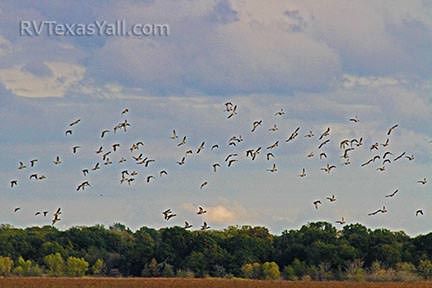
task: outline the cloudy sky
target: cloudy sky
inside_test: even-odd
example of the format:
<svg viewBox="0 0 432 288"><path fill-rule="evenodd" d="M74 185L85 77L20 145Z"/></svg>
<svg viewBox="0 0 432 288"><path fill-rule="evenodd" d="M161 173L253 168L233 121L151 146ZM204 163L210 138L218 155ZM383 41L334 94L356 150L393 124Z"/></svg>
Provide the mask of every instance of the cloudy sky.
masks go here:
<svg viewBox="0 0 432 288"><path fill-rule="evenodd" d="M233 225L264 225L276 233L318 220L334 222L342 217L349 223L361 223L372 228L382 227L414 234L430 232L432 219L432 143L432 78L432 4L428 1L270 1L219 0L211 1L183 0L149 0L145 1L55 1L2 1L0 8L0 174L1 189L0 221L22 227L47 224L51 219L33 216L36 211L63 209L62 221L56 225L61 229L76 225L109 224L121 222L134 229L144 225L154 227L182 225L186 219L198 228L205 219L214 229ZM168 24L170 34L161 36L49 35L46 31L38 36L20 35L20 21L55 21L60 24L77 25L104 21L111 23L122 19L128 24ZM361 137L365 143L350 153L350 165L344 165L339 141ZM107 153L113 143L120 143L120 149L109 156L113 164L106 166L95 152L101 145ZM387 150L393 153L383 173L376 169L382 166L382 159L365 167L359 166L375 155L382 156ZM121 170L138 171L136 178L130 185L120 184ZM132 157L140 154L156 161L147 167L136 164ZM228 120L224 104L227 100L237 105L238 113ZM319 150L319 136L327 127L331 128L328 144ZM126 119L131 125L126 132L113 133L113 127ZM163 221L161 210L173 209L178 216L168 222ZM279 140L279 146L272 151L276 158L266 161L266 147ZM245 150L262 147L262 151L254 161L246 157ZM80 170L93 167L98 161L103 168L84 177ZM237 153L238 161L228 168L224 160L229 153ZM20 160L28 166L31 159L39 159L35 167L18 170ZM241 135L244 140L236 146L228 146L229 138ZM81 122L72 127L73 135L64 136L70 122L80 118ZM301 127L297 139L288 143L284 142L297 127ZM78 193L75 187L87 179L92 186ZM202 218L195 214L198 205L206 206L208 213ZM384 206L389 212L371 217L366 214ZM139 151L129 152L129 146L138 141L145 142ZM337 167L328 175L319 169L328 163ZM384 143L389 137L389 145L370 152L373 143ZM187 149L193 149L194 154L186 156L185 165L177 165ZM402 152L416 157L411 161L405 158L393 161ZM47 175L45 180L29 180L29 174ZM261 119L263 124L252 133L252 122ZM64 162L56 167L52 162L58 154ZM206 148L199 154L194 152L203 140ZM180 139L170 140L172 128L177 131ZM332 204L324 198L334 194L338 200ZM317 211L311 203L319 199L323 202ZM221 163L221 168L214 174L211 164ZM387 137L387 130L396 123L400 125ZM150 184L144 181L149 174L157 177ZM183 136L188 136L186 145L177 146ZM103 129L112 130L102 140L100 134ZM10 189L10 180L18 179L18 186ZM71 152L74 144L81 147L77 155ZM275 173L268 172L274 162L279 170ZM426 185L417 184L424 176L430 181ZM307 177L297 177L302 168L306 169ZM316 135L310 139L304 136L310 129ZM327 152L328 158L319 160L319 152ZM158 177L161 169L168 170L168 176ZM423 209L425 216L415 216L416 209ZM397 188L399 192L392 198L385 198ZM268 131L275 123L279 129L275 132ZM274 116L281 108L286 114ZM210 150L213 144L218 144L220 149ZM130 111L122 116L121 111L127 107ZM19 212L13 213L14 207L22 207ZM312 158L306 157L311 151L316 155ZM124 156L128 162L117 163ZM348 121L357 116L359 122ZM205 180L209 184L200 189Z"/></svg>

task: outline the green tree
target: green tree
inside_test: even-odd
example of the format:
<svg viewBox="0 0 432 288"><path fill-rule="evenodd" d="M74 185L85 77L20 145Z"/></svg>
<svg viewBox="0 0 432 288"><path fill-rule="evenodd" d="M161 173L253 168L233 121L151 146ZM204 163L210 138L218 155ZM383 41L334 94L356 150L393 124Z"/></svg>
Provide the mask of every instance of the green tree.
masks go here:
<svg viewBox="0 0 432 288"><path fill-rule="evenodd" d="M105 264L103 260L101 259L97 259L91 268L93 275L100 275L102 274L105 267Z"/></svg>
<svg viewBox="0 0 432 288"><path fill-rule="evenodd" d="M20 276L37 276L42 275L42 270L37 263L32 262L34 261L28 260L24 260L24 258L20 256L17 261L16 264L15 268L13 269L13 273Z"/></svg>
<svg viewBox="0 0 432 288"><path fill-rule="evenodd" d="M64 272L65 266L64 260L58 251L57 253L48 255L44 257L44 262L48 269L48 274L52 276L63 276Z"/></svg>
<svg viewBox="0 0 432 288"><path fill-rule="evenodd" d="M432 261L430 260L420 260L419 264L417 268L421 276L426 279L432 279Z"/></svg>
<svg viewBox="0 0 432 288"><path fill-rule="evenodd" d="M84 258L80 258L71 256L67 258L66 265L66 273L68 276L75 277L80 277L84 276L88 269L89 265L89 264Z"/></svg>
<svg viewBox="0 0 432 288"><path fill-rule="evenodd" d="M280 278L280 272L278 264L274 262L264 262L266 263L262 264L262 277L267 280L276 280Z"/></svg>
<svg viewBox="0 0 432 288"><path fill-rule="evenodd" d="M0 275L3 276L7 276L11 273L13 266L13 260L9 257L0 256Z"/></svg>

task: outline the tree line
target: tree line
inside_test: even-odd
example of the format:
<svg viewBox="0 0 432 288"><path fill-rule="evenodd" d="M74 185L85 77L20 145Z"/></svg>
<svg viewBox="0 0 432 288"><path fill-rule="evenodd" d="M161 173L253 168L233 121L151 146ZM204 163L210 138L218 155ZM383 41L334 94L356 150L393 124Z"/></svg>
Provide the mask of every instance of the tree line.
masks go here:
<svg viewBox="0 0 432 288"><path fill-rule="evenodd" d="M7 225L0 225L0 275L36 276L40 275L61 276L81 276L86 275L164 277L240 277L256 279L279 279L296 280L300 279L327 280L369 280L374 281L432 279L432 233L411 237L402 232L393 232L386 229L371 230L360 224L345 225L340 231L328 222L316 222L307 224L296 230L285 231L280 235L273 235L264 227L232 226L220 231L190 231L180 227L173 227L157 229L143 227L134 232L122 224L117 223L107 228L101 225L86 227L75 227L62 231L51 226L33 227L22 229Z"/></svg>

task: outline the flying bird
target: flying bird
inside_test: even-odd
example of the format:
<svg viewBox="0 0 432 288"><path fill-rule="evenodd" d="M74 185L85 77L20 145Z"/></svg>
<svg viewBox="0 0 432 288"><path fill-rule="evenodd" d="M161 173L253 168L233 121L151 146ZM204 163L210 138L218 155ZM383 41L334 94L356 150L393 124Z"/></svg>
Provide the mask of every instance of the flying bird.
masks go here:
<svg viewBox="0 0 432 288"><path fill-rule="evenodd" d="M319 140L320 140L325 137L329 136L330 132L330 127L328 127L321 135L319 138Z"/></svg>
<svg viewBox="0 0 432 288"><path fill-rule="evenodd" d="M420 215L424 215L423 212L423 210L419 209L416 211L416 216Z"/></svg>
<svg viewBox="0 0 432 288"><path fill-rule="evenodd" d="M81 146L74 146L73 145L72 150L74 154L77 153L77 152L80 147Z"/></svg>
<svg viewBox="0 0 432 288"><path fill-rule="evenodd" d="M388 137L390 135L392 131L398 127L398 124L396 124L390 128L387 133Z"/></svg>
<svg viewBox="0 0 432 288"><path fill-rule="evenodd" d="M397 194L399 190L397 188L394 192L385 196L386 198L390 198L393 197Z"/></svg>
<svg viewBox="0 0 432 288"><path fill-rule="evenodd" d="M102 131L101 134L101 138L104 138L105 135L111 131L107 129L106 129Z"/></svg>
<svg viewBox="0 0 432 288"><path fill-rule="evenodd" d="M73 126L79 123L80 121L80 119L78 119L69 124L69 126Z"/></svg>
<svg viewBox="0 0 432 288"><path fill-rule="evenodd" d="M319 208L319 205L321 205L321 201L319 200L317 200L313 202L313 204L316 210L317 209Z"/></svg>
<svg viewBox="0 0 432 288"><path fill-rule="evenodd" d="M273 165L271 169L267 169L268 172L272 172L273 173L278 171L278 170L275 163L273 163Z"/></svg>
<svg viewBox="0 0 432 288"><path fill-rule="evenodd" d="M206 209L205 211L203 207L199 206L198 209L199 209L197 213L199 215L201 215L207 213Z"/></svg>

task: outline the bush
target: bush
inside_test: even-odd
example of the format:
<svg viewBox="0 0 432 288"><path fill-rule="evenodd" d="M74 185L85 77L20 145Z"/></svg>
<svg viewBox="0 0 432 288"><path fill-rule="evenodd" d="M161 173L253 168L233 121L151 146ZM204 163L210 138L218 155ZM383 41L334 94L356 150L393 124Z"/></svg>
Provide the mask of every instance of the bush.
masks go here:
<svg viewBox="0 0 432 288"><path fill-rule="evenodd" d="M75 277L81 277L85 275L88 269L89 265L89 263L83 258L79 258L71 256L72 257L68 257L66 265L66 273L68 276Z"/></svg>
<svg viewBox="0 0 432 288"><path fill-rule="evenodd" d="M177 272L176 276L182 278L193 278L195 277L194 272L193 272L190 270L183 270L179 269Z"/></svg>
<svg viewBox="0 0 432 288"><path fill-rule="evenodd" d="M280 278L280 272L278 264L274 262L264 262L266 263L262 264L261 271L262 269L262 277L267 280L276 280Z"/></svg>
<svg viewBox="0 0 432 288"><path fill-rule="evenodd" d="M30 260L24 260L24 258L20 256L17 261L16 266L13 270L13 274L20 276L38 276L42 275L43 272L39 265L35 263Z"/></svg>
<svg viewBox="0 0 432 288"><path fill-rule="evenodd" d="M103 260L101 259L97 259L93 265L91 269L94 276L95 275L99 275L103 274L103 272L105 268L105 264Z"/></svg>
<svg viewBox="0 0 432 288"><path fill-rule="evenodd" d="M0 275L2 276L6 276L10 275L11 272L13 267L13 260L9 257L0 256Z"/></svg>
<svg viewBox="0 0 432 288"><path fill-rule="evenodd" d="M283 271L283 276L285 280L295 281L299 279L298 278L295 274L294 268L290 265L287 266L286 265Z"/></svg>
<svg viewBox="0 0 432 288"><path fill-rule="evenodd" d="M421 260L419 263L418 268L417 268L419 273L423 278L428 279L432 279L432 261L428 260Z"/></svg>
<svg viewBox="0 0 432 288"><path fill-rule="evenodd" d="M63 276L64 274L64 261L61 255L57 252L58 253L48 255L44 257L44 261L46 265L48 270L48 274L51 276L57 276L55 277Z"/></svg>

